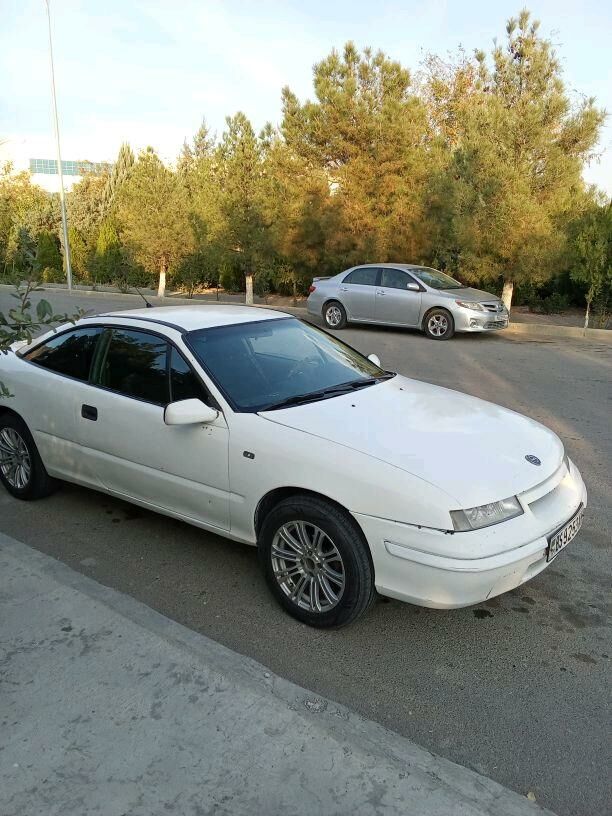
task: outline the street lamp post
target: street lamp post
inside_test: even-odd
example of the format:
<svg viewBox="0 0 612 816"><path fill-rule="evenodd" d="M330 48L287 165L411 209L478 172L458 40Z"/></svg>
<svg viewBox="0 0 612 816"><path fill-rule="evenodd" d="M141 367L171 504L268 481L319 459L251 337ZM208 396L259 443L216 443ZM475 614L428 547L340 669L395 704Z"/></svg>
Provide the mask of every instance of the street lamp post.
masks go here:
<svg viewBox="0 0 612 816"><path fill-rule="evenodd" d="M60 201L64 243L64 252L67 280L68 290L72 291L72 275L70 249L68 235L67 220L60 143L54 71L53 52L49 0L45 0L48 22L50 66L53 112L54 128L56 143L57 166L60 183Z"/></svg>

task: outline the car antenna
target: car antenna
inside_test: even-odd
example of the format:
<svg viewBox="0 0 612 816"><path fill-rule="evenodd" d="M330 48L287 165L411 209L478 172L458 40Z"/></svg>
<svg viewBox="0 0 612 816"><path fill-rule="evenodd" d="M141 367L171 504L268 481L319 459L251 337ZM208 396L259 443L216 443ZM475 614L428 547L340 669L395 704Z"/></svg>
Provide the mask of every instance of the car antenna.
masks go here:
<svg viewBox="0 0 612 816"><path fill-rule="evenodd" d="M135 286L134 288L135 288L138 293L145 303L147 308L152 308L152 305L146 298L142 293L139 288Z"/></svg>

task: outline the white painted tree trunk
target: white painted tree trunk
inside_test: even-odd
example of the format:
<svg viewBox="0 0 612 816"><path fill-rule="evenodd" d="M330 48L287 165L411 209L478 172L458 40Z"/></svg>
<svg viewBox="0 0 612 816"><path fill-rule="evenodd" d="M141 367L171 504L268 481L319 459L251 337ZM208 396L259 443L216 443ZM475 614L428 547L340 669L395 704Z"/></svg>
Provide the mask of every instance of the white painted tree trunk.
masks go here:
<svg viewBox="0 0 612 816"><path fill-rule="evenodd" d="M501 298L508 311L510 312L512 300L514 286L514 282L511 280L504 280L504 283Z"/></svg>
<svg viewBox="0 0 612 816"><path fill-rule="evenodd" d="M161 262L159 276L158 293L158 297L162 298L165 297L166 281L166 273L167 265L165 261Z"/></svg>
<svg viewBox="0 0 612 816"><path fill-rule="evenodd" d="M245 303L248 305L254 305L253 288L253 276L251 272L245 273L246 283L246 292Z"/></svg>
<svg viewBox="0 0 612 816"><path fill-rule="evenodd" d="M589 324L590 308L591 302L588 298L587 301L587 305L585 315L584 330L585 335L588 328Z"/></svg>

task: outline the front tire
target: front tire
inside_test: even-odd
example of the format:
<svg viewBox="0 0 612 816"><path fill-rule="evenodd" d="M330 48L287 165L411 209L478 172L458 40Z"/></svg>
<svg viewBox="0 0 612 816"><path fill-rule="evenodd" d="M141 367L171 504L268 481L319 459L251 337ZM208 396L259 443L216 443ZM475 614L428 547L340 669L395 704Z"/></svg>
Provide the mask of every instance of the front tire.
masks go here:
<svg viewBox="0 0 612 816"><path fill-rule="evenodd" d="M309 625L320 628L340 627L349 624L365 612L375 597L374 575L367 543L353 519L339 508L315 497L299 495L281 501L265 518L258 542L260 560L269 588L282 607L295 618Z"/></svg>
<svg viewBox="0 0 612 816"><path fill-rule="evenodd" d="M33 439L25 423L13 414L0 415L0 480L8 492L16 498L23 500L32 500L45 497L55 491L57 483L47 474Z"/></svg>
<svg viewBox="0 0 612 816"><path fill-rule="evenodd" d="M324 322L327 328L334 330L339 330L344 328L347 323L347 314L342 304L337 301L330 301L324 305L322 314Z"/></svg>
<svg viewBox="0 0 612 816"><path fill-rule="evenodd" d="M436 340L447 340L453 337L455 330L454 321L452 315L446 309L440 308L433 308L426 316L424 320L424 331L429 338Z"/></svg>

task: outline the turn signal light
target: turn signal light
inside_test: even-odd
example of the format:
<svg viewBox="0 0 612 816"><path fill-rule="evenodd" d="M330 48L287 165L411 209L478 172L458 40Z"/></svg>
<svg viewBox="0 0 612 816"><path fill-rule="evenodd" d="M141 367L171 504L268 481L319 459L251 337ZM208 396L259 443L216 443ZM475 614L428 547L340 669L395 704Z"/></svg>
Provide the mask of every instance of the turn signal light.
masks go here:
<svg viewBox="0 0 612 816"><path fill-rule="evenodd" d="M312 285L309 288L309 293L313 293L316 289L316 286Z"/></svg>

